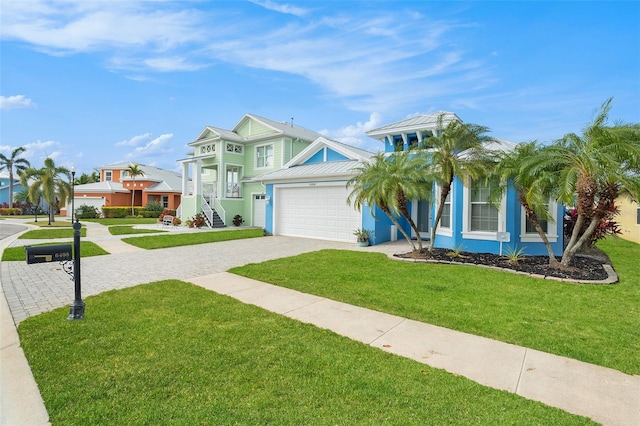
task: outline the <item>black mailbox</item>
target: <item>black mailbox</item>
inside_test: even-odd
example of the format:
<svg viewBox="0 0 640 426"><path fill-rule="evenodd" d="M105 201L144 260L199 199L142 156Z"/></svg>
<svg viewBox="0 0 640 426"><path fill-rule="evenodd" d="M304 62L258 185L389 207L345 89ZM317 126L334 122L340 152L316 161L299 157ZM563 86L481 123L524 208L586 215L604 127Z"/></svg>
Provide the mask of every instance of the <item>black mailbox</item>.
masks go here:
<svg viewBox="0 0 640 426"><path fill-rule="evenodd" d="M25 246L27 264L50 262L65 261L72 259L72 248L71 244L61 244L57 245L33 246Z"/></svg>

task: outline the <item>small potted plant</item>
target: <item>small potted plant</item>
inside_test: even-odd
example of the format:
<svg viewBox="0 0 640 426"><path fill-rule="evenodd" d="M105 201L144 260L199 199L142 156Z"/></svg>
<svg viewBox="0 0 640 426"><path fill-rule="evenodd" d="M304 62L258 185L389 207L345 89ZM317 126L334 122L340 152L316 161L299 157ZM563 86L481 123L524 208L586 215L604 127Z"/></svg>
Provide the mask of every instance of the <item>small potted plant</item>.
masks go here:
<svg viewBox="0 0 640 426"><path fill-rule="evenodd" d="M372 237L374 231L363 228L358 228L358 229L354 231L354 236L355 234L358 246L365 247L369 245L370 243L370 237Z"/></svg>
<svg viewBox="0 0 640 426"><path fill-rule="evenodd" d="M236 226L240 226L243 222L244 224L244 220L242 216L238 214L234 216L232 221L235 227Z"/></svg>

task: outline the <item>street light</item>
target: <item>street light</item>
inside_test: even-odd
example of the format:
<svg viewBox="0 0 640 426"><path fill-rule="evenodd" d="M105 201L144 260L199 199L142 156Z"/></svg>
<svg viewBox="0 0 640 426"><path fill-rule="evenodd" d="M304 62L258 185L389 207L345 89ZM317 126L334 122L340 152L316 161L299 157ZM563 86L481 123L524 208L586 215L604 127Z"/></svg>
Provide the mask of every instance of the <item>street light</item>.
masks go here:
<svg viewBox="0 0 640 426"><path fill-rule="evenodd" d="M75 297L73 302L70 307L69 320L84 319L85 304L82 300L81 293L81 282L80 259L80 235L81 225L76 215L75 222L74 220L75 208L74 201L75 195L74 191L75 183L75 167L72 167L71 171L72 179L71 195L72 203L72 211L73 243L74 259L73 270Z"/></svg>

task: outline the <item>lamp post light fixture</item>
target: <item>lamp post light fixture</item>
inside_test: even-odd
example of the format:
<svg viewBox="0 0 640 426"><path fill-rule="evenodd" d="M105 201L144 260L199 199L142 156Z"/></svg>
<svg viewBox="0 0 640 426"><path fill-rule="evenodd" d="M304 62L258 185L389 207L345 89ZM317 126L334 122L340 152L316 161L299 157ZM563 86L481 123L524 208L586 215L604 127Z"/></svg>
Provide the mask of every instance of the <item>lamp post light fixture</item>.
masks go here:
<svg viewBox="0 0 640 426"><path fill-rule="evenodd" d="M76 215L74 222L75 208L74 202L75 196L74 190L75 184L75 167L72 167L71 172L72 178L71 199L73 236L73 253L74 251L73 268L74 285L75 295L74 300L70 307L69 320L84 319L85 304L82 300L81 293L80 248L80 235L81 225Z"/></svg>

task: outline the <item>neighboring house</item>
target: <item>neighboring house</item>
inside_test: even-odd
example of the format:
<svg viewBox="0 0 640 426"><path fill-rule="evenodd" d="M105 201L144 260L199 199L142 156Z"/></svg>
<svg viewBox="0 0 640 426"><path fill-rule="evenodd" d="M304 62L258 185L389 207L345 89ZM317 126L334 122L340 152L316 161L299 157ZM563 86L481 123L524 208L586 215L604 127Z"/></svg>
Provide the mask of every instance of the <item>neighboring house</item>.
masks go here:
<svg viewBox="0 0 640 426"><path fill-rule="evenodd" d="M183 221L203 212L210 226L230 225L236 215L242 216L245 225L265 227L265 218L267 198L265 185L257 177L279 169L304 149L321 135L293 124L278 122L250 114L245 114L231 131L211 126L205 127L194 141L188 144L193 150L186 159L179 160L183 167L182 180L182 203L178 213ZM192 181L190 185L189 175Z"/></svg>
<svg viewBox="0 0 640 426"><path fill-rule="evenodd" d="M0 171L0 205L3 205L5 203L9 204L10 196L9 174L5 171ZM14 177L13 187L14 203L15 201L15 194L19 192L24 189L19 180Z"/></svg>
<svg viewBox="0 0 640 426"><path fill-rule="evenodd" d="M143 206L152 201L156 202L169 209L177 209L181 201L182 177L178 173L151 166L139 164L143 174L132 179L126 169L133 163L124 162L99 167L100 182L78 185L74 185L75 203L76 208L82 205L89 205L99 209L104 206L132 206L132 191L134 192L133 199L134 206ZM71 201L67 206L66 214L70 216L71 206Z"/></svg>
<svg viewBox="0 0 640 426"><path fill-rule="evenodd" d="M498 207L489 202L490 189L484 182L455 178L441 221L436 232L435 246L445 248L461 248L466 251L477 252L500 253L508 249L524 249L524 254L535 255L546 255L547 251L534 228L526 218L513 186L508 188ZM371 130L366 134L381 141L387 153L406 151L428 137L438 135L438 117L442 114L444 127L452 120L462 121L452 112L439 112L414 117ZM547 233L547 237L556 256L562 254L563 246L562 220L564 208L550 199L550 211L554 220L541 222ZM435 215L435 206L427 200L412 200L410 208L412 218L416 223L422 237L428 240ZM378 221L375 227L376 243L401 237L396 229L387 230L391 225L390 221ZM516 147L514 143L495 138L486 148L495 151L509 151ZM407 232L413 232L404 219L399 221ZM437 198L439 188L435 187L435 193ZM376 217L383 216L381 211Z"/></svg>
<svg viewBox="0 0 640 426"><path fill-rule="evenodd" d="M633 241L640 244L640 206L637 202L633 202L625 197L617 198L616 205L620 209L620 214L613 220L617 221L620 226L621 233L621 237L628 240Z"/></svg>

